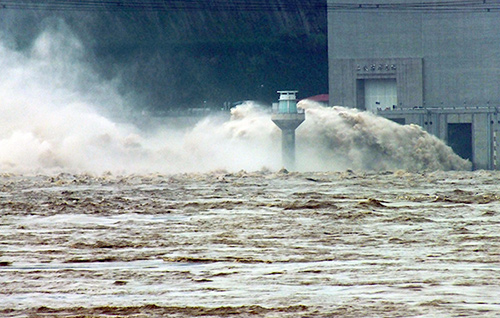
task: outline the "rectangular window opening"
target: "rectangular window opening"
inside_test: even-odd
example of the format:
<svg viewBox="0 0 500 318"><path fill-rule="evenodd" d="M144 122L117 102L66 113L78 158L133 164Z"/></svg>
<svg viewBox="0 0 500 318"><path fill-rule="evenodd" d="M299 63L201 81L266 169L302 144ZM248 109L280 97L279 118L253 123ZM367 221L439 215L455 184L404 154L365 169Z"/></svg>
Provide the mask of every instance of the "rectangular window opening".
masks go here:
<svg viewBox="0 0 500 318"><path fill-rule="evenodd" d="M448 123L448 145L452 148L455 153L464 159L468 159L472 162L473 157L472 146L472 123Z"/></svg>

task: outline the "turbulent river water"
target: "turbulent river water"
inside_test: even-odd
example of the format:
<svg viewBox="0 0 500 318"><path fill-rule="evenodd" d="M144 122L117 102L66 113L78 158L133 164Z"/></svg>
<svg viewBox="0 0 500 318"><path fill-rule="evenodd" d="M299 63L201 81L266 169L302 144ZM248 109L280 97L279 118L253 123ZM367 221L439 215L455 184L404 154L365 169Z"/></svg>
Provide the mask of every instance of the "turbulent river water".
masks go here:
<svg viewBox="0 0 500 318"><path fill-rule="evenodd" d="M297 172L281 171L280 130L272 123L269 108L249 102L232 109L231 116L211 116L180 130L163 121L156 127L145 112L134 110L132 98L117 89L120 78L104 80L89 68L85 46L60 22L55 26L42 31L30 48L20 51L2 37L0 41L0 201L0 317L330 317L439 317L500 315L500 196L498 172L471 171L471 163L457 156L450 147L417 125L399 125L370 113L342 107L328 107L306 100L299 103L307 118L297 130ZM144 124L134 126L136 115Z"/></svg>
<svg viewBox="0 0 500 318"><path fill-rule="evenodd" d="M62 174L29 176L20 174L3 174L0 178L0 317L190 317L441 317L476 316L495 317L500 315L500 191L498 187L500 173L483 171L427 172L410 173L405 171L361 172L347 170L342 172L294 173L264 171L231 173L223 172L172 174L116 175Z"/></svg>
<svg viewBox="0 0 500 318"><path fill-rule="evenodd" d="M370 113L342 107L327 107L308 101L298 102L307 118L297 130L297 172L289 173L281 169L280 132L271 120L269 108L247 102L221 117L211 116L180 130L164 122L151 126L146 112L134 111L134 99L117 89L120 78L105 80L90 70L85 47L62 23L42 31L29 48L20 51L0 36L0 243L0 317L378 317L500 316L500 196L498 172L471 171L471 163L457 156L450 147L417 125L399 125ZM146 125L132 125L138 115Z"/></svg>

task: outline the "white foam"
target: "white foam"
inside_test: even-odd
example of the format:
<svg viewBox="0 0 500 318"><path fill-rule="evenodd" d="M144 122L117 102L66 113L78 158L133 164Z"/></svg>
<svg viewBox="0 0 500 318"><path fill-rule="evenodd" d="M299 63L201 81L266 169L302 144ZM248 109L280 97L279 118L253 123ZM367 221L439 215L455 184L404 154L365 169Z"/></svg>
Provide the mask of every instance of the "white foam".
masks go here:
<svg viewBox="0 0 500 318"><path fill-rule="evenodd" d="M130 106L126 98L118 93L112 81L100 80L85 64L85 48L61 22L41 34L31 49L25 52L17 52L0 42L0 66L3 72L0 81L0 170L7 172L28 173L79 172L102 173L106 171L125 173L159 172L163 173L202 172L220 169L229 171L270 169L275 171L281 167L280 130L272 123L270 113L251 101L234 109L231 120L223 122L215 118L207 118L188 131L175 131L165 126L146 134L132 125L115 122L102 114L122 112ZM457 157L445 144L416 126L401 126L371 114L340 107L326 108L310 102L302 102L301 106L306 109L307 119L297 131L297 154L299 170L387 169L430 170L469 169L471 164Z"/></svg>

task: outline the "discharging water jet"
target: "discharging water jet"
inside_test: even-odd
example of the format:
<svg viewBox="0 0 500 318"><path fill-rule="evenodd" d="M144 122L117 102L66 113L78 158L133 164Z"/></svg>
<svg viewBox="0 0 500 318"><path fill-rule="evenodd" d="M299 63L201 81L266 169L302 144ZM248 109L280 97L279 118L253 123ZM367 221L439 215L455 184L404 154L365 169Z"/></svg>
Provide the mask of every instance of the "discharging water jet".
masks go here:
<svg viewBox="0 0 500 318"><path fill-rule="evenodd" d="M412 171L429 170L469 170L470 163L453 153L451 148L416 125L400 125L367 112L341 107L327 107L309 100L296 101L296 91L281 91L273 114L253 102L248 102L231 109L231 118L211 116L200 121L193 127L182 129L170 124L179 119L150 118L159 124L146 132L126 121L117 122L101 113L109 114L110 108L122 112L132 108L128 97L120 95L114 81L105 80L94 74L85 61L84 46L62 27L44 31L29 50L17 51L0 40L0 63L4 75L0 79L0 170L5 173L35 174L78 173L101 174L108 171L115 174L203 172L221 170L232 172L243 170L254 171L264 168L277 170L281 167L297 171L340 171L348 169L381 171L403 169ZM282 130L283 163L275 151L278 137L278 127ZM295 130L300 125L296 140Z"/></svg>

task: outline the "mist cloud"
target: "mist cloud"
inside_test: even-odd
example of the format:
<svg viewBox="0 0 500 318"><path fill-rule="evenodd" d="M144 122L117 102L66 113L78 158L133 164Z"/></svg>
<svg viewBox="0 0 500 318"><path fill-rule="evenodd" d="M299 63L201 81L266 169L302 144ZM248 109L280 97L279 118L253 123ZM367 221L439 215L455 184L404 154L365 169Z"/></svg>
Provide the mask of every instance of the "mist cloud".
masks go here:
<svg viewBox="0 0 500 318"><path fill-rule="evenodd" d="M429 170L467 170L471 169L471 163L455 154L450 147L436 137L424 131L419 125L401 125L371 113L343 107L323 107L317 103L305 100L298 105L306 110L306 120L299 129L299 140L304 154L310 154L302 156L301 168L306 170L305 163L309 162L311 167L321 170L352 169L375 170L388 170L403 169L412 171Z"/></svg>
<svg viewBox="0 0 500 318"><path fill-rule="evenodd" d="M151 172L170 173L221 170L229 171L270 169L275 171L281 167L280 130L272 123L269 109L250 102L233 109L230 120L213 117L205 118L192 127L174 129L165 123L146 132L126 122L113 120L112 114L122 115L131 109L125 96L118 93L115 83L120 79L103 80L94 74L85 59L85 48L62 23L54 23L34 41L31 49L19 52L0 42L0 64L3 73L0 83L0 171L22 173L86 172L99 174L108 171L119 173L144 173ZM300 106L306 109L306 120L297 130L297 168L304 171L358 169L382 170L395 169L420 170L470 169L470 163L458 157L443 142L423 131L420 127L411 125L402 126L371 114L341 107L327 108L311 102L301 102Z"/></svg>

